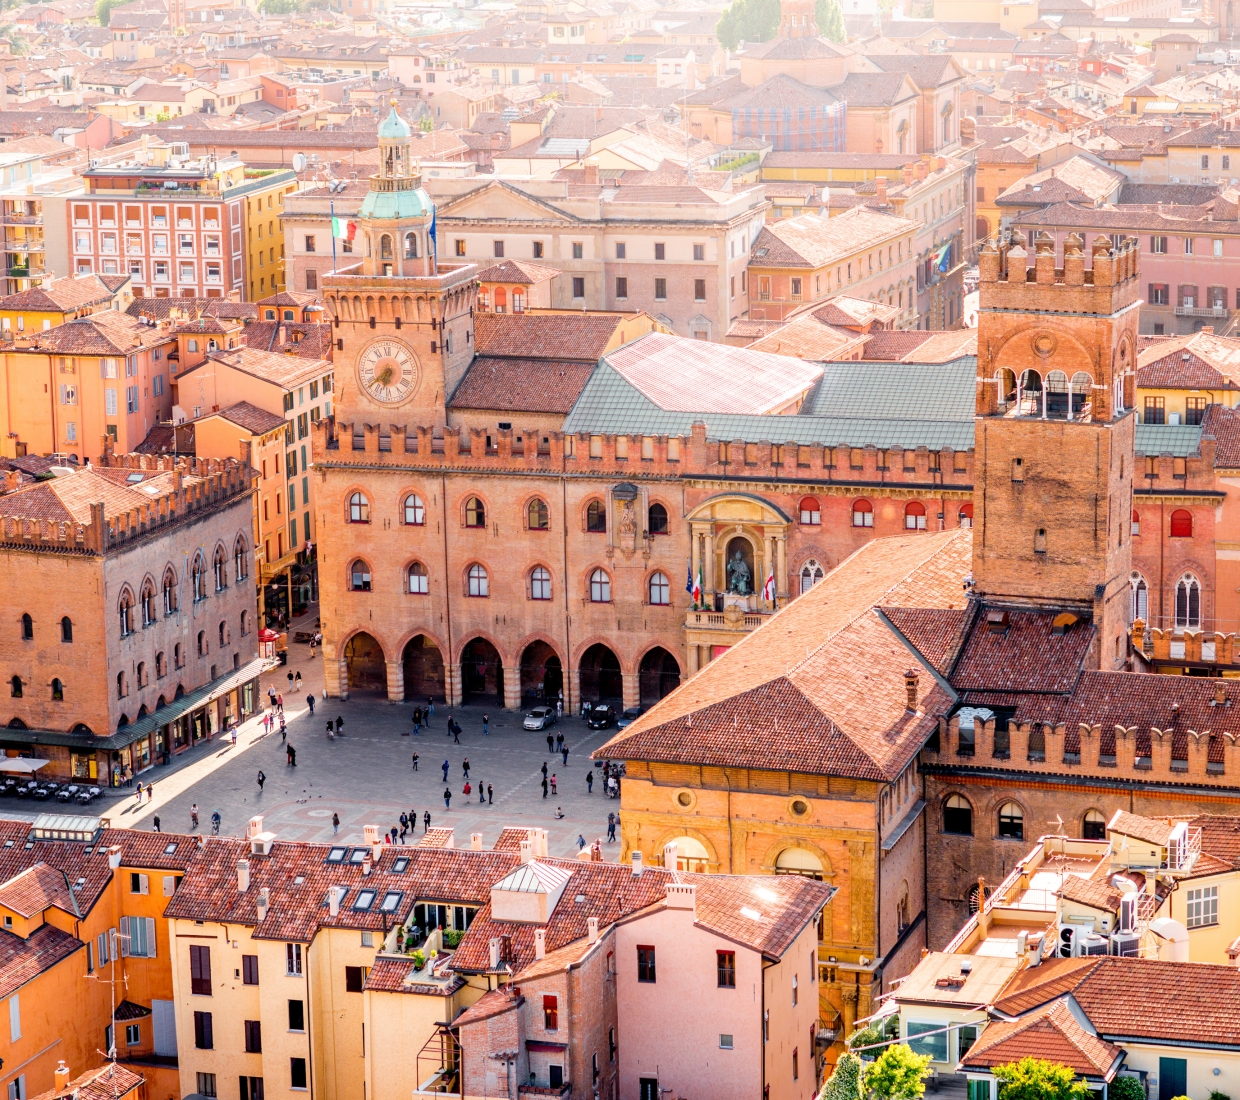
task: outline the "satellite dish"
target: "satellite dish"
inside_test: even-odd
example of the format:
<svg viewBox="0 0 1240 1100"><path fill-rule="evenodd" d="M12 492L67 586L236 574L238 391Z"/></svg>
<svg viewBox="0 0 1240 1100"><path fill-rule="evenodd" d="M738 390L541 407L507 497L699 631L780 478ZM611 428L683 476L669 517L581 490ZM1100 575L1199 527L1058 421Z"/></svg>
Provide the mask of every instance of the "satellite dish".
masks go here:
<svg viewBox="0 0 1240 1100"><path fill-rule="evenodd" d="M299 174L305 171L307 164L307 159L304 153L298 152L293 155L292 162L293 170Z"/></svg>

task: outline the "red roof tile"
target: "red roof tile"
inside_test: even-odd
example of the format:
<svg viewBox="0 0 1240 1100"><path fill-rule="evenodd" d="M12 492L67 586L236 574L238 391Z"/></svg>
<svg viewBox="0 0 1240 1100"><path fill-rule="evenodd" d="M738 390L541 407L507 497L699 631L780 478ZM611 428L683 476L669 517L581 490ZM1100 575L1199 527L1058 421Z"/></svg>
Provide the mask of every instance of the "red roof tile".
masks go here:
<svg viewBox="0 0 1240 1100"><path fill-rule="evenodd" d="M25 939L11 932L0 930L0 998L6 998L37 976L86 946L83 942L50 924L44 924Z"/></svg>
<svg viewBox="0 0 1240 1100"><path fill-rule="evenodd" d="M952 686L962 691L1071 692L1079 677L1082 665L1095 634L1092 624L1079 623L1057 637L1053 632L1055 612L1026 611L979 606L962 652L951 675ZM986 616L991 610L1008 615L1007 629L1000 633L991 633Z"/></svg>
<svg viewBox="0 0 1240 1100"><path fill-rule="evenodd" d="M556 359L514 358L480 355L473 360L448 402L452 408L495 409L516 412L569 413L597 365L597 361L574 362Z"/></svg>
<svg viewBox="0 0 1240 1100"><path fill-rule="evenodd" d="M989 1024L961 1062L965 1066L976 1069L1010 1064L1026 1057L1045 1059L1067 1066L1079 1075L1111 1080L1123 1059L1124 1050L1104 1040L1082 1027L1073 1014L1067 998L1062 998L1015 1022L1000 1021Z"/></svg>
<svg viewBox="0 0 1240 1100"><path fill-rule="evenodd" d="M501 356L531 359L560 359L597 362L609 345L622 318L618 315L582 314L506 314L480 313L475 316L475 351L478 356Z"/></svg>

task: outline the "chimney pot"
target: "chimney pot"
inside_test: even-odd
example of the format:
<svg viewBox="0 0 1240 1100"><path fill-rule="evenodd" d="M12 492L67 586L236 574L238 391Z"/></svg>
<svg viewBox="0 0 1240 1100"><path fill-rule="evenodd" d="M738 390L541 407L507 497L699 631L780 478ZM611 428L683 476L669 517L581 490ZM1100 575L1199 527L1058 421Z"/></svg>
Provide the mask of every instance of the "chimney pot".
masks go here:
<svg viewBox="0 0 1240 1100"><path fill-rule="evenodd" d="M483 847L483 834L475 832L476 833L471 833L471 850L477 851L481 851Z"/></svg>
<svg viewBox="0 0 1240 1100"><path fill-rule="evenodd" d="M489 945L489 961L490 969L495 970L499 969L501 958L501 946L502 942L499 937L490 938Z"/></svg>
<svg viewBox="0 0 1240 1100"><path fill-rule="evenodd" d="M248 860L243 859L238 861L236 866L238 891L244 893L248 890L250 879L250 866Z"/></svg>
<svg viewBox="0 0 1240 1100"><path fill-rule="evenodd" d="M886 177L880 175L875 178L877 202L881 205L886 206L888 202L887 191L888 182Z"/></svg>
<svg viewBox="0 0 1240 1100"><path fill-rule="evenodd" d="M599 936L599 919L596 917L589 917L587 921L588 933L588 942L591 944L597 943Z"/></svg>
<svg viewBox="0 0 1240 1100"><path fill-rule="evenodd" d="M256 815L250 819L248 827L248 838L252 838L262 832L264 819L262 815Z"/></svg>
<svg viewBox="0 0 1240 1100"><path fill-rule="evenodd" d="M546 930L543 928L538 928L534 930L535 952L535 958L538 960L544 959L546 952Z"/></svg>
<svg viewBox="0 0 1240 1100"><path fill-rule="evenodd" d="M371 872L373 862L371 853L368 849L364 854L361 866L363 876L368 876Z"/></svg>
<svg viewBox="0 0 1240 1100"><path fill-rule="evenodd" d="M334 918L339 916L341 896L340 887L333 886L329 890L329 913Z"/></svg>
<svg viewBox="0 0 1240 1100"><path fill-rule="evenodd" d="M264 920L270 907L269 889L265 887L260 890L260 892L257 903L257 917L260 922Z"/></svg>
<svg viewBox="0 0 1240 1100"><path fill-rule="evenodd" d="M640 850L635 850L632 854L632 873L633 877L640 877L643 872L643 858Z"/></svg>
<svg viewBox="0 0 1240 1100"><path fill-rule="evenodd" d="M906 698L906 709L911 712L915 712L917 708L919 673L917 669L908 669L905 674Z"/></svg>
<svg viewBox="0 0 1240 1100"><path fill-rule="evenodd" d="M533 848L532 841L528 838L520 842L520 857L523 864L531 862L533 855Z"/></svg>
<svg viewBox="0 0 1240 1100"><path fill-rule="evenodd" d="M60 1060L54 1074L56 1090L61 1090L67 1087L70 1076L70 1072L64 1060Z"/></svg>

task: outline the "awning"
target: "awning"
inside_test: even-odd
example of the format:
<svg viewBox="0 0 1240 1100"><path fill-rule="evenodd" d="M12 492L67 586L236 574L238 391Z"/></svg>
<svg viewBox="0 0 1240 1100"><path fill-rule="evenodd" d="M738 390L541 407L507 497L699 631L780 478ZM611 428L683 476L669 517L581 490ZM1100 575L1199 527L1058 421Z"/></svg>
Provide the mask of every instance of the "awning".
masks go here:
<svg viewBox="0 0 1240 1100"><path fill-rule="evenodd" d="M44 759L20 758L0 758L0 772L4 772L24 774L32 774L46 765L48 761Z"/></svg>
<svg viewBox="0 0 1240 1100"><path fill-rule="evenodd" d="M0 747L7 745L28 746L42 744L65 746L85 750L109 750L120 749L143 739L161 727L212 702L244 684L258 678L272 665L267 659L259 657L240 668L176 699L109 735L0 727Z"/></svg>
<svg viewBox="0 0 1240 1100"><path fill-rule="evenodd" d="M567 1044L557 1042L542 1040L526 1040L526 1048L528 1052L559 1053L567 1049Z"/></svg>

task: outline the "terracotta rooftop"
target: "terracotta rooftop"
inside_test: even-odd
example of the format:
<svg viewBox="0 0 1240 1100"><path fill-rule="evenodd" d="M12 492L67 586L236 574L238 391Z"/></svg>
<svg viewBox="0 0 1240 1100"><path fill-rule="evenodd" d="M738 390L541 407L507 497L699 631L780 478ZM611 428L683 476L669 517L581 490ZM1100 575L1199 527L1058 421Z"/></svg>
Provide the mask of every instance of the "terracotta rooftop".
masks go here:
<svg viewBox="0 0 1240 1100"><path fill-rule="evenodd" d="M207 419L211 416L218 416L246 429L256 435L261 435L284 427L286 422L284 417L257 407L248 402L240 402L214 413L208 414L200 419Z"/></svg>
<svg viewBox="0 0 1240 1100"><path fill-rule="evenodd" d="M0 997L6 998L43 972L85 947L82 941L50 924L43 924L25 939L11 932L0 930Z"/></svg>
<svg viewBox="0 0 1240 1100"><path fill-rule="evenodd" d="M66 312L108 302L112 299L115 290L104 283L99 275L87 274L54 279L45 287L36 287L0 298L0 310L21 310Z"/></svg>
<svg viewBox="0 0 1240 1100"><path fill-rule="evenodd" d="M145 1084L145 1077L128 1066L116 1063L110 1063L104 1066L88 1071L59 1089L54 1088L36 1096L32 1100L119 1100L135 1092Z"/></svg>
<svg viewBox="0 0 1240 1100"><path fill-rule="evenodd" d="M0 886L0 905L23 917L34 917L52 906L56 906L75 916L81 915L71 894L65 873L44 863L38 863L23 870Z"/></svg>
<svg viewBox="0 0 1240 1100"><path fill-rule="evenodd" d="M546 266L520 261L506 259L500 263L487 267L478 273L477 278L482 283L500 283L533 285L548 281L560 275L560 271Z"/></svg>
<svg viewBox="0 0 1240 1100"><path fill-rule="evenodd" d="M530 359L560 359L597 362L611 342L622 318L618 315L596 314L508 314L480 313L475 315L475 353L480 356L505 356Z"/></svg>
<svg viewBox="0 0 1240 1100"><path fill-rule="evenodd" d="M1062 998L1014 1022L999 1021L989 1024L961 1062L962 1066L974 1069L1006 1065L1026 1057L1045 1059L1070 1067L1078 1075L1111 1080L1125 1057L1124 1050L1094 1035L1080 1024L1073 1014L1068 998Z"/></svg>
<svg viewBox="0 0 1240 1100"><path fill-rule="evenodd" d="M569 413L597 365L596 361L574 362L570 361L478 355L473 361L448 402L452 408L495 409L517 412Z"/></svg>

